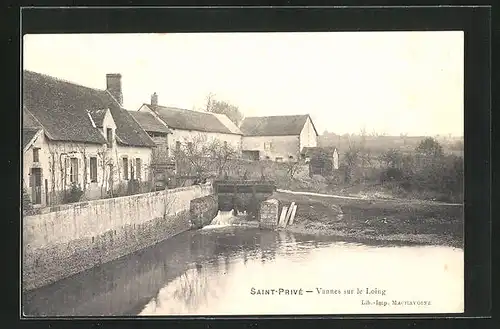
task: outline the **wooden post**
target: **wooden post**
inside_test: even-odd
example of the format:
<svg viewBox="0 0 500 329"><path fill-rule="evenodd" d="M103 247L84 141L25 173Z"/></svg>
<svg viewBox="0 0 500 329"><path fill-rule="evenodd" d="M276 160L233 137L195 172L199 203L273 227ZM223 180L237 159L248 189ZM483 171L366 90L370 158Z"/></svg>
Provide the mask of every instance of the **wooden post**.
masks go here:
<svg viewBox="0 0 500 329"><path fill-rule="evenodd" d="M297 205L294 205L293 209L292 210L291 217L290 217L288 225L292 225L294 221L295 215L296 215Z"/></svg>
<svg viewBox="0 0 500 329"><path fill-rule="evenodd" d="M288 212L287 212L284 224L286 226L288 223L291 216L292 211L295 205L295 202L292 202L288 209Z"/></svg>
<svg viewBox="0 0 500 329"><path fill-rule="evenodd" d="M287 206L284 206L282 210L280 218L278 224L279 227L285 227L286 225L285 220L288 208Z"/></svg>

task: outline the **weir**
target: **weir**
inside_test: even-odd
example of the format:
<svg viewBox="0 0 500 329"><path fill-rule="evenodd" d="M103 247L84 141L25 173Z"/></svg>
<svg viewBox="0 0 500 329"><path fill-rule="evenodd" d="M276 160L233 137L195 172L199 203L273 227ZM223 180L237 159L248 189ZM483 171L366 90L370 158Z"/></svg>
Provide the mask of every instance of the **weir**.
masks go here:
<svg viewBox="0 0 500 329"><path fill-rule="evenodd" d="M232 226L254 227L255 228L259 227L259 221L253 221L248 219L249 214L245 211L236 215L234 214L234 210L224 211L219 210L217 214L213 219L209 225L203 227L202 229L206 230L216 228L220 228Z"/></svg>
<svg viewBox="0 0 500 329"><path fill-rule="evenodd" d="M221 211L227 211L234 210L235 216L245 211L248 215L248 219L258 219L259 210L261 202L267 199L273 194L276 189L276 185L273 181L257 180L218 180L213 183L214 191L218 199L218 209Z"/></svg>

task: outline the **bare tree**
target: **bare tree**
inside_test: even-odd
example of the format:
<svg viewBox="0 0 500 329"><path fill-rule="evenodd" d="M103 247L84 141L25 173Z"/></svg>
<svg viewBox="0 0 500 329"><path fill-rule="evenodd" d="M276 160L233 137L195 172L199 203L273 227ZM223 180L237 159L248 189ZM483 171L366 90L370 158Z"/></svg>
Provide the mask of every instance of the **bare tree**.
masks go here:
<svg viewBox="0 0 500 329"><path fill-rule="evenodd" d="M236 126L239 126L243 118L243 114L240 112L239 107L228 102L221 100L216 100L214 93L209 93L206 98L206 101L204 109L207 112L222 114L226 115Z"/></svg>
<svg viewBox="0 0 500 329"><path fill-rule="evenodd" d="M355 142L351 141L350 141L348 146L348 150L344 153L345 174L346 181L349 182L351 181L353 172L357 168L360 158L360 147Z"/></svg>
<svg viewBox="0 0 500 329"><path fill-rule="evenodd" d="M215 164L216 168L218 168L218 175L222 176L223 173L227 168L229 161L237 157L237 150L226 143L224 143L217 139L215 139L208 143L207 146L208 155L212 160Z"/></svg>
<svg viewBox="0 0 500 329"><path fill-rule="evenodd" d="M297 161L289 161L285 163L287 173L290 179L293 179L297 173L299 173L301 169L300 163Z"/></svg>
<svg viewBox="0 0 500 329"><path fill-rule="evenodd" d="M209 139L204 135L200 134L191 138L185 139L180 148L176 149L174 153L177 168L179 175L194 176L199 180L204 181L208 178L213 175L221 176L228 167L231 160L237 157L237 150L230 145L217 139Z"/></svg>
<svg viewBox="0 0 500 329"><path fill-rule="evenodd" d="M400 136L403 140L403 143L406 147L407 141L407 139L408 133L401 133Z"/></svg>

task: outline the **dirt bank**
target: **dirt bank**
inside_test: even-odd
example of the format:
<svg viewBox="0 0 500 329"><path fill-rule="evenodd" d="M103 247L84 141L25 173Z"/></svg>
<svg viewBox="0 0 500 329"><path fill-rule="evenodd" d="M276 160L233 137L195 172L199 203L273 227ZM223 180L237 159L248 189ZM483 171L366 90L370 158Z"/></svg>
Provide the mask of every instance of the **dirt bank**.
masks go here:
<svg viewBox="0 0 500 329"><path fill-rule="evenodd" d="M325 235L333 235L358 240L377 240L451 246L463 249L463 207L461 206L414 200L367 200L315 195L307 195L282 192L277 192L272 196L287 205L293 201L298 205L296 217L293 225L287 227L287 230L298 233Z"/></svg>

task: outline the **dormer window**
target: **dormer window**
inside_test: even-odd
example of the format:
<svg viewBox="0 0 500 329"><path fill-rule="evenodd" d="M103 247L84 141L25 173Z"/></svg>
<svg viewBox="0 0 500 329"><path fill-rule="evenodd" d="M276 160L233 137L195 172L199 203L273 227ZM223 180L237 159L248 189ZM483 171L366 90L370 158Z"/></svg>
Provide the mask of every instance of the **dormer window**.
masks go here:
<svg viewBox="0 0 500 329"><path fill-rule="evenodd" d="M106 133L107 144L108 148L112 148L113 142L113 133L112 128L107 128Z"/></svg>

